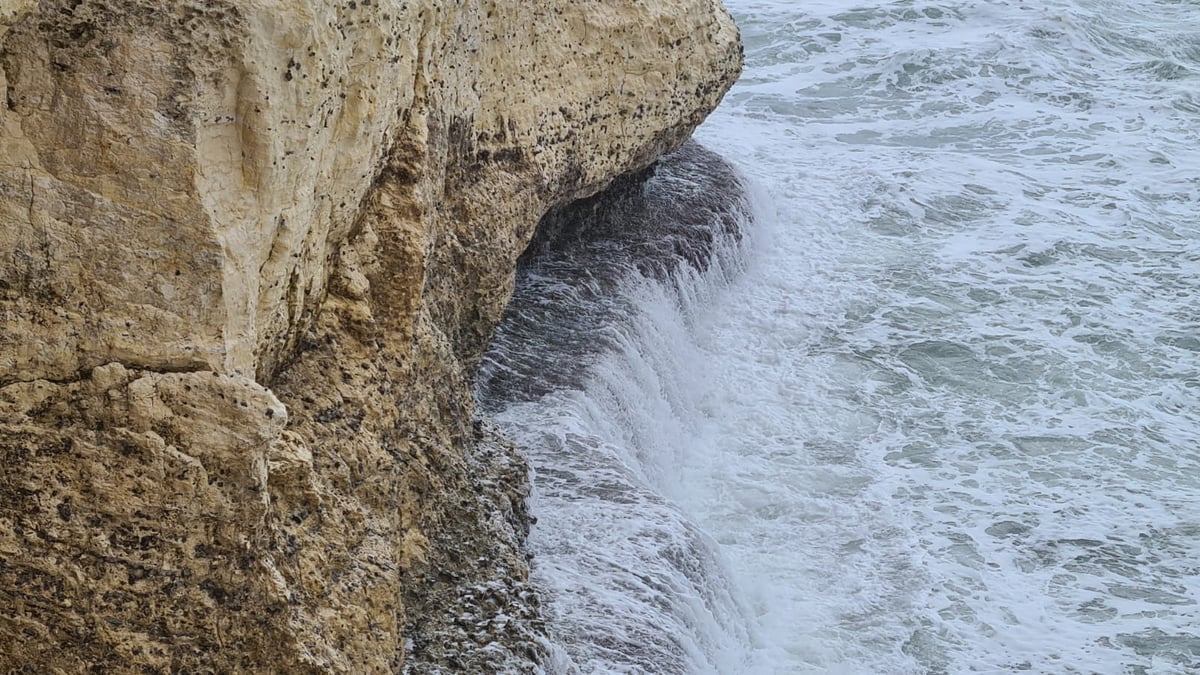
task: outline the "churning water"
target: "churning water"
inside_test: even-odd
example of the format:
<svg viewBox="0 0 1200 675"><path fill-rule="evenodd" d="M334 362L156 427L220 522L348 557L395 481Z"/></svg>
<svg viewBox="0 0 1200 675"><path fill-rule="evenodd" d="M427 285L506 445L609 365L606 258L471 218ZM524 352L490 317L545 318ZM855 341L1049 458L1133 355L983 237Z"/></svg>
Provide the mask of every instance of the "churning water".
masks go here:
<svg viewBox="0 0 1200 675"><path fill-rule="evenodd" d="M533 564L554 622L558 669L565 672L718 673L1200 673L1200 30L1200 6L1193 0L984 0L891 2L728 0L747 44L746 74L697 136L745 175L747 193L697 150L660 170L626 212L580 214L609 225L564 234L525 263L520 292L485 370L480 400L530 453L535 472ZM619 230L658 232L660 247Z"/></svg>

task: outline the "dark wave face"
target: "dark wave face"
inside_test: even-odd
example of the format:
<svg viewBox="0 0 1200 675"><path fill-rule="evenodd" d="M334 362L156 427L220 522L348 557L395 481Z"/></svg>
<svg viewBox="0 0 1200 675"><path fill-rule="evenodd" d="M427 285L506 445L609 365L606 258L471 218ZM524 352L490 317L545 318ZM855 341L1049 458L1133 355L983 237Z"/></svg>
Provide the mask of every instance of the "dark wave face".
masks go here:
<svg viewBox="0 0 1200 675"><path fill-rule="evenodd" d="M636 310L619 292L620 285L637 276L673 285L681 268L706 272L715 254L718 242L739 239L750 209L740 178L720 156L691 141L642 173L624 177L603 193L558 209L544 217L534 238L518 263L516 291L497 331L479 377L478 395L485 410L493 410L507 403L534 400L553 390L580 387L583 375L597 354L614 347L610 329Z"/></svg>

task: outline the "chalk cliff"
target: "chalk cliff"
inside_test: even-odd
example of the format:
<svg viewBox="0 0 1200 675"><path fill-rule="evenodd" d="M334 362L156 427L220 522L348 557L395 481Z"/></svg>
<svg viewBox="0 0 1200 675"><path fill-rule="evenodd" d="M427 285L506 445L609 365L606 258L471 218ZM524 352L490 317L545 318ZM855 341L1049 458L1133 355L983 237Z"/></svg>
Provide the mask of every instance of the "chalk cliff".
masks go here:
<svg viewBox="0 0 1200 675"><path fill-rule="evenodd" d="M251 672L520 671L541 653L539 619L522 550L526 470L518 452L475 415L470 388L475 368L512 290L514 264L548 209L593 194L683 142L734 80L742 63L736 30L717 0L339 0L0 0L0 588L0 669Z"/></svg>

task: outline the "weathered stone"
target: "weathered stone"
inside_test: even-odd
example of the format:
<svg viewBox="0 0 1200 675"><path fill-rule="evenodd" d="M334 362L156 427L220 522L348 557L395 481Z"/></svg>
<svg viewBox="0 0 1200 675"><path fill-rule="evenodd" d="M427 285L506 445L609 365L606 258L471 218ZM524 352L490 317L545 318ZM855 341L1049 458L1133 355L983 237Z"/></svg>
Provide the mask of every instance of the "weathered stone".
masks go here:
<svg viewBox="0 0 1200 675"><path fill-rule="evenodd" d="M485 591L492 614L521 594L528 569L521 553L525 469L514 449L474 419L470 378L512 289L513 266L547 209L595 192L682 142L729 86L741 65L736 30L716 0L557 0L529 3L406 1L0 0L0 428L0 666L57 669L385 672L405 665L413 669L518 670L538 651L536 605L526 605L524 618L474 635L454 623ZM484 650L480 634L504 643Z"/></svg>

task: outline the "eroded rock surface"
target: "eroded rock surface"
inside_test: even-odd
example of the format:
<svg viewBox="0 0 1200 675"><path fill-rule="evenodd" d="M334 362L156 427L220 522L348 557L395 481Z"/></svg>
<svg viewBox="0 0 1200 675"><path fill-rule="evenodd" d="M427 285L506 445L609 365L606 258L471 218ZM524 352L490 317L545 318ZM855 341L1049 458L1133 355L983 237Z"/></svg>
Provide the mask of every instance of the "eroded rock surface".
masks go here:
<svg viewBox="0 0 1200 675"><path fill-rule="evenodd" d="M540 652L538 619L521 550L526 471L518 453L473 414L470 379L512 289L514 264L547 209L594 193L682 142L737 76L741 52L733 24L715 0L559 0L525 3L358 0L352 2L83 0L0 0L0 462L0 665L6 668L288 672L519 671Z"/></svg>

